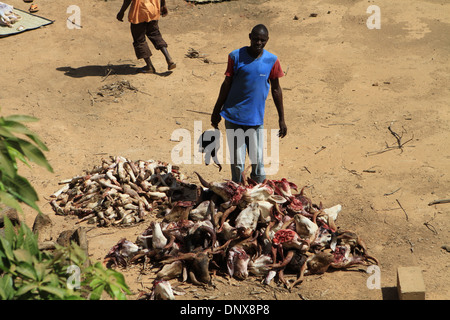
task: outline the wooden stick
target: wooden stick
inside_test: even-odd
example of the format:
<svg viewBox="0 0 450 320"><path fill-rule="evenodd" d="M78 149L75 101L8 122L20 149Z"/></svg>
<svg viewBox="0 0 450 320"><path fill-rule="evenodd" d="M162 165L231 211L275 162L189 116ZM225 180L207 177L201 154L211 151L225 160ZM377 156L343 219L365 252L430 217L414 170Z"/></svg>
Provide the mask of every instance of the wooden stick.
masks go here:
<svg viewBox="0 0 450 320"><path fill-rule="evenodd" d="M438 233L436 230L436 228L428 222L425 222L424 225L435 234L437 235Z"/></svg>
<svg viewBox="0 0 450 320"><path fill-rule="evenodd" d="M319 150L314 153L315 154L317 154L323 150L327 148L324 146L322 146Z"/></svg>
<svg viewBox="0 0 450 320"><path fill-rule="evenodd" d="M94 97L90 91L89 89L88 92L91 98L91 106L93 106L95 102L95 98Z"/></svg>
<svg viewBox="0 0 450 320"><path fill-rule="evenodd" d="M437 204L450 203L450 199L441 199L439 200L435 200L431 202L428 204L429 206Z"/></svg>
<svg viewBox="0 0 450 320"><path fill-rule="evenodd" d="M101 81L102 82L104 82L108 77L112 71L114 69L110 68L109 69L106 75Z"/></svg>
<svg viewBox="0 0 450 320"><path fill-rule="evenodd" d="M186 110L186 111L193 112L201 114L211 115L211 113L200 111L193 110L187 109Z"/></svg>
<svg viewBox="0 0 450 320"><path fill-rule="evenodd" d="M405 214L407 222L409 220L408 216L406 212L400 203L398 199L396 199L396 200L398 204Z"/></svg>
<svg viewBox="0 0 450 320"><path fill-rule="evenodd" d="M392 195L393 194L400 190L402 188L400 188L396 189L396 190L389 193L385 193L384 196Z"/></svg>

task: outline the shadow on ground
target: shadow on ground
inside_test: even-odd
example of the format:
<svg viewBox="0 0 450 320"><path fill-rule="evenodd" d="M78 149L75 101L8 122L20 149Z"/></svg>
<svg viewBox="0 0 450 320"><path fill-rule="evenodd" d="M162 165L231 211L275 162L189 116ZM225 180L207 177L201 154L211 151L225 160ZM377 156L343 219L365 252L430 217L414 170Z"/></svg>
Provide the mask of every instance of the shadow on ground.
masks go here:
<svg viewBox="0 0 450 320"><path fill-rule="evenodd" d="M114 65L109 64L107 65L97 65L85 66L74 68L69 66L61 67L56 68L56 70L64 72L64 75L69 76L74 78L95 77L103 77L105 78L110 75L127 75L138 74L140 69L134 65L130 64L126 64ZM161 76L167 76L172 74L172 70L160 73L155 73L156 75Z"/></svg>

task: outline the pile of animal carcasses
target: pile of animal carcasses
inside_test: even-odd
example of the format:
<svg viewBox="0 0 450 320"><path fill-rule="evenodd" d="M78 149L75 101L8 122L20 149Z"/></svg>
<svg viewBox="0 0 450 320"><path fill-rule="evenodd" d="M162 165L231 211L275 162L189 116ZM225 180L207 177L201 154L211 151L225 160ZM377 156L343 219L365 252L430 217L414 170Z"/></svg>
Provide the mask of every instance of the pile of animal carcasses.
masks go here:
<svg viewBox="0 0 450 320"><path fill-rule="evenodd" d="M109 266L119 265L125 267L130 264L145 261L144 265L158 268L152 292L144 297L155 299L174 298L169 281L186 281L198 285L207 286L213 283L212 274L244 279L250 275L260 277L264 283L269 284L274 280L290 289L303 281L305 275L325 273L329 268L340 269L359 264L365 265L378 264L377 260L368 254L366 245L356 233L336 227L336 219L342 208L340 204L323 209L322 204L316 205L304 193L304 188L298 192L296 185L284 179L278 180L266 180L262 183L256 183L248 178L246 184L238 184L228 180L223 182L207 182L197 173L202 185L202 192L196 202L181 202L170 209L161 220L152 220L147 229L133 241L122 239L111 249L104 259L104 263ZM293 274L289 282L284 275L288 273Z"/></svg>
<svg viewBox="0 0 450 320"><path fill-rule="evenodd" d="M195 184L184 183L185 176L176 167L164 162L152 160L144 161L132 161L118 155L107 160L103 159L102 164L83 174L61 182L63 187L52 195L50 203L56 214L67 215L76 215L80 218L79 222L86 221L96 223L100 226L121 225L128 225L142 221L149 212L157 213L172 206L171 202L179 198L196 200L198 188Z"/></svg>

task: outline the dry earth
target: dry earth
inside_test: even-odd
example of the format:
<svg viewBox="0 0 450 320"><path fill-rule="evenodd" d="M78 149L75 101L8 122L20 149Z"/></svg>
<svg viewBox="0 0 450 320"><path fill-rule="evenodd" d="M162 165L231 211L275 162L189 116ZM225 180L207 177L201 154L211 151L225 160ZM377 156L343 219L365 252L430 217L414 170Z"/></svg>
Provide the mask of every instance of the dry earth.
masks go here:
<svg viewBox="0 0 450 320"><path fill-rule="evenodd" d="M119 23L115 17L121 5L121 0L65 0L52 2L35 1L40 7L39 15L55 20L54 24L40 29L1 39L2 74L0 98L1 115L25 114L37 117L40 121L29 125L46 143L51 151L45 153L55 172L50 173L37 166L20 169L40 193L40 208L54 220L54 234L74 227L77 218L56 216L47 202L49 195L59 189L58 181L77 175L101 163L102 158L119 155L135 160L155 159L171 162L171 151L178 144L170 139L176 129L194 130L194 121L201 121L203 129L209 128L209 115L215 102L223 76L227 54L234 49L248 44L248 32L257 23L266 23L271 34L266 49L278 55L286 75L282 80L288 135L279 142L279 170L271 178L286 178L300 186L308 186L307 193L317 203L322 202L327 207L340 203L343 207L337 222L339 227L356 231L366 242L370 252L380 260L381 289L368 289L365 268L332 272L309 278L291 292L275 284L266 288L254 276L244 282L216 277L216 288L205 289L172 281L187 293L176 299L252 299L371 300L396 299L396 273L399 266L419 266L423 272L427 299L446 300L450 298L449 253L441 247L450 244L449 233L450 204L428 205L431 201L450 198L449 108L450 94L450 41L450 5L446 0L376 1L341 0L273 1L242 0L196 5L180 0L168 0L169 15L160 21L160 27L178 67L169 73L162 55L154 50L153 61L159 74L135 74L135 70L144 63L135 59L128 22ZM112 246L123 237L133 241L148 226L146 222L129 228L94 228L88 232L91 260L100 261ZM197 183L193 171L198 170L209 180L221 181L230 177L228 165L219 173L215 167L201 164L181 164L181 170ZM149 271L139 276L140 266L122 270L134 294L150 288L154 275ZM140 91L126 91L118 98L101 97L96 94L102 86L121 80L127 80ZM81 29L67 29L68 6L74 4L81 8ZM371 5L378 5L381 11L381 29L369 29L365 23L371 14L365 11ZM276 109L269 96L266 112L266 129L277 129ZM24 207L26 223L32 224L37 213ZM401 136L402 149L385 149L398 143L389 128ZM185 56L192 47L203 55L196 60ZM8 0L17 8L27 9L29 5L20 0Z"/></svg>

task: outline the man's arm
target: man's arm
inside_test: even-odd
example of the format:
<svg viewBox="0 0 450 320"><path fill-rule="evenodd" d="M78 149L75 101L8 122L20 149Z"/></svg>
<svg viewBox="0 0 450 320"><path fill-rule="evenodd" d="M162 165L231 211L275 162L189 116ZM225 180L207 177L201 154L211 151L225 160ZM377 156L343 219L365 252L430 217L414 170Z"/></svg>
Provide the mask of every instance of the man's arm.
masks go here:
<svg viewBox="0 0 450 320"><path fill-rule="evenodd" d="M164 0L160 0L160 12L163 17L167 16L168 12L168 10L166 6L166 1Z"/></svg>
<svg viewBox="0 0 450 320"><path fill-rule="evenodd" d="M278 78L273 78L275 79L270 79L271 87L271 93L278 113L279 121L279 137L282 138L286 136L287 132L287 127L285 123L284 114L283 98L282 94L282 90Z"/></svg>
<svg viewBox="0 0 450 320"><path fill-rule="evenodd" d="M232 79L232 77L228 76L226 76L221 86L218 98L214 107L211 117L211 124L214 128L218 129L218 125L221 120L220 112L226 100L231 87Z"/></svg>
<svg viewBox="0 0 450 320"><path fill-rule="evenodd" d="M131 4L132 0L124 0L121 8L119 12L116 17L118 21L123 21L123 19L125 12Z"/></svg>

